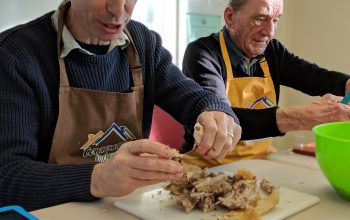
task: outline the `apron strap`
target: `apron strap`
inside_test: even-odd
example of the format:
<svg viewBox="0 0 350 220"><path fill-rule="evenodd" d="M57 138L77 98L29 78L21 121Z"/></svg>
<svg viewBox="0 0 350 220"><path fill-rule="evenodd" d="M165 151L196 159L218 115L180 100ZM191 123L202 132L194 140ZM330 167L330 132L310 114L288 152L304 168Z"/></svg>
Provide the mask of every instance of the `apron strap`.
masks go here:
<svg viewBox="0 0 350 220"><path fill-rule="evenodd" d="M60 11L58 19L57 41L57 49L58 55L57 53L60 70L60 85L63 87L69 87L69 83L68 78L66 73L67 73L65 65L64 60L65 59L61 58L62 46L62 35L64 27L65 20L67 12L67 10L70 6L70 4L72 3L68 2L60 5L59 10L60 8Z"/></svg>
<svg viewBox="0 0 350 220"><path fill-rule="evenodd" d="M130 43L127 48L127 53L130 64L130 68L131 70L134 83L134 86L139 86L143 85L142 72L142 66L139 57L138 53L133 40L129 31L125 27L124 32L125 32L129 39Z"/></svg>
<svg viewBox="0 0 350 220"><path fill-rule="evenodd" d="M265 57L265 56L258 62L260 63L260 67L262 68L264 75L265 78L270 77L270 72L267 61Z"/></svg>
<svg viewBox="0 0 350 220"><path fill-rule="evenodd" d="M227 79L232 79L233 77L233 73L232 66L231 64L229 55L225 41L223 32L221 29L219 36L220 40L220 44L221 50L225 65L227 74Z"/></svg>

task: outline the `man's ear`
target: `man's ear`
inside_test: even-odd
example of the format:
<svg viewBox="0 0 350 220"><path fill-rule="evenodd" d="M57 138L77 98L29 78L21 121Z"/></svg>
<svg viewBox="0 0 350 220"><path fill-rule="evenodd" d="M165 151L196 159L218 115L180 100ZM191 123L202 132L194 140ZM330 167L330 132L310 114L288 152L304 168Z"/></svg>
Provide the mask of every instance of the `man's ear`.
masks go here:
<svg viewBox="0 0 350 220"><path fill-rule="evenodd" d="M227 6L224 12L224 19L227 27L232 28L233 28L234 24L233 15L234 17L234 10L233 8L229 6L228 8Z"/></svg>

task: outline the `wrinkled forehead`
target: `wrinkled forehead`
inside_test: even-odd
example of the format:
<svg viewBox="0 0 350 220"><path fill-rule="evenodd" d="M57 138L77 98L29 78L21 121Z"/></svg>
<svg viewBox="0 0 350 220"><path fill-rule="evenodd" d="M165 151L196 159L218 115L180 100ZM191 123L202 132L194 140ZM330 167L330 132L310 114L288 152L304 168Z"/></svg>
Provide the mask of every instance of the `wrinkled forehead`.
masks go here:
<svg viewBox="0 0 350 220"><path fill-rule="evenodd" d="M246 5L241 9L245 8L245 9L255 13L256 14L264 15L273 17L274 16L281 16L283 13L283 0L248 0Z"/></svg>

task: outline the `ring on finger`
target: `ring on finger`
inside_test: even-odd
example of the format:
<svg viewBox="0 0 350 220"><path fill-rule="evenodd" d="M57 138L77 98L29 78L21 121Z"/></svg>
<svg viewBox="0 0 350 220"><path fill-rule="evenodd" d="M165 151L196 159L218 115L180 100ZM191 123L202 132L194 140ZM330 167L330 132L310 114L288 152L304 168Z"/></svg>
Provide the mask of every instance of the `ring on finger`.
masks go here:
<svg viewBox="0 0 350 220"><path fill-rule="evenodd" d="M233 138L235 137L233 133L231 132L227 132L227 135Z"/></svg>

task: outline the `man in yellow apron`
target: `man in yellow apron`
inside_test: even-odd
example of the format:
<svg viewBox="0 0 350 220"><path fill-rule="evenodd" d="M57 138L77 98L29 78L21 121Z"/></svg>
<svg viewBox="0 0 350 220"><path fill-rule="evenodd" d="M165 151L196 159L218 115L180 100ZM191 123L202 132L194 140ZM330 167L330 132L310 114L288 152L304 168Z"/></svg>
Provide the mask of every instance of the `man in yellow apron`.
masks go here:
<svg viewBox="0 0 350 220"><path fill-rule="evenodd" d="M350 90L350 81L348 75L323 69L298 57L291 53L279 42L273 38L275 29L283 11L283 0L230 0L229 5L224 11L225 26L222 31L199 39L189 44L184 55L183 66L183 71L205 88L214 92L224 101L230 104L240 120L242 128L242 139L234 150L221 160L204 158L191 150L194 143L190 138L191 128L185 128L187 138L182 150L188 154L185 161L204 167L208 167L241 159L254 158L263 158L275 150L272 146L272 141L270 137L282 135L286 132L296 130L309 130L318 123L350 119L349 109L340 107L337 103L346 90ZM319 104L315 103L297 108L277 108L280 85L286 85L311 95L324 95ZM338 109L341 115L334 115L331 109ZM325 93L331 93L339 96L330 95Z"/></svg>

